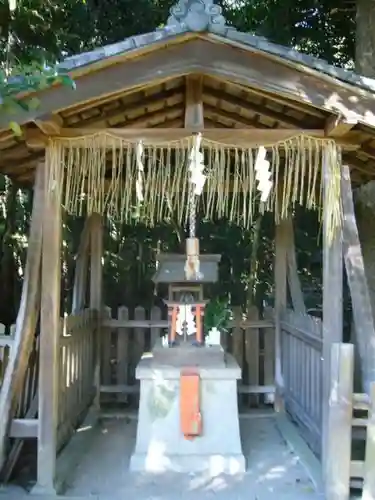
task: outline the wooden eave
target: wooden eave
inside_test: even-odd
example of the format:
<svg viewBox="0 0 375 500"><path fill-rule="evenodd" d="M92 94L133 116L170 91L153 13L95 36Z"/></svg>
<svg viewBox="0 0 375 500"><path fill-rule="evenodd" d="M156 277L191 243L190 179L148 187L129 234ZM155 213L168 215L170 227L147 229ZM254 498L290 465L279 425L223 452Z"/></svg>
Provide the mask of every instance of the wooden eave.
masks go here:
<svg viewBox="0 0 375 500"><path fill-rule="evenodd" d="M354 183L361 184L375 178L375 94L354 85L348 84L318 71L234 41L211 34L187 33L81 67L71 72L78 88L74 91L59 86L38 93L41 104L39 109L19 117L24 132L21 138L5 128L10 117L1 117L0 125L0 171L11 176L16 182L25 183L31 182L36 164L43 156L43 147L29 139L39 135L58 135L60 129L149 128L183 128L184 122L187 75L200 74L203 80L202 96L205 128L250 129L320 129L326 131L327 136L337 137L354 145L358 149L344 152L344 160L351 165Z"/></svg>

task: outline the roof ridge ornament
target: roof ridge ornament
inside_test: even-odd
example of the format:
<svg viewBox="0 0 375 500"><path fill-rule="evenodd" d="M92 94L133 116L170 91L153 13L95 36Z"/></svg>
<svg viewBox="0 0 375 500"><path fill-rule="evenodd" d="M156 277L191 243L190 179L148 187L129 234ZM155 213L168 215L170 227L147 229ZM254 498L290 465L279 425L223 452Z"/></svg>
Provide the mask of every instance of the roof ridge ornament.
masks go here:
<svg viewBox="0 0 375 500"><path fill-rule="evenodd" d="M226 20L222 14L222 8L218 5L215 4L213 0L179 0L171 9L167 23L167 27L177 27L182 31L202 32L207 31L219 34L225 34L231 28L226 24Z"/></svg>

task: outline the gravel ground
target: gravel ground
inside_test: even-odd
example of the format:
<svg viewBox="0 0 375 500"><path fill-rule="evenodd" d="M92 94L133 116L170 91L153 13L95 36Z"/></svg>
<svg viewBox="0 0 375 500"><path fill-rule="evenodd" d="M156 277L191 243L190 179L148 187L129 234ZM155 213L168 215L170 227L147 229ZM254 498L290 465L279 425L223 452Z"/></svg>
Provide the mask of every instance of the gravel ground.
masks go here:
<svg viewBox="0 0 375 500"><path fill-rule="evenodd" d="M114 420L105 421L97 432L79 465L72 476L65 494L70 497L89 497L101 500L121 500L125 499L150 500L208 500L212 498L226 500L268 500L276 498L280 500L315 500L322 497L315 492L313 484L296 456L292 453L280 434L272 418L255 418L241 421L241 431L244 453L248 461L247 472L240 476L227 476L209 477L204 474L193 474L189 475L172 473L159 475L132 473L128 470L130 457L135 443L136 421Z"/></svg>

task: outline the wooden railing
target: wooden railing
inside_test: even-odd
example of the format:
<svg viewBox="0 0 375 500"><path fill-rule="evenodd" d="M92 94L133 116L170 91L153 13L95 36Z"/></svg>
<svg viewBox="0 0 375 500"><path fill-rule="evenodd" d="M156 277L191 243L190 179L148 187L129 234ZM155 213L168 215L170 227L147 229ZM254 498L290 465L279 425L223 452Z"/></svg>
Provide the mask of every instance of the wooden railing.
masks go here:
<svg viewBox="0 0 375 500"><path fill-rule="evenodd" d="M2 480L7 481L18 458L21 452L24 442L22 438L28 433L31 437L36 437L37 427L32 424L37 423L36 419L38 408L38 374L39 352L39 337L35 337L27 365L26 374L22 390L18 393L16 409L9 431L9 435L15 439L12 440L6 462L2 471ZM8 329L8 334L4 334L6 329L4 325L0 325L0 391L2 385L14 340L15 324ZM23 425L26 421L28 425L27 428Z"/></svg>
<svg viewBox="0 0 375 500"><path fill-rule="evenodd" d="M15 414L15 418L35 418L37 410L37 397L38 375L39 345L39 337L35 337L27 368L25 380L23 388L19 394L17 408ZM9 333L5 334L6 327L0 323L0 391L3 382L14 339L15 325L11 325L9 329ZM26 417L26 414L31 415Z"/></svg>
<svg viewBox="0 0 375 500"><path fill-rule="evenodd" d="M60 353L58 405L58 418L57 437L58 449L66 443L91 404L95 395L94 376L95 365L94 352L95 347L96 317L95 311L85 310L61 320Z"/></svg>
<svg viewBox="0 0 375 500"><path fill-rule="evenodd" d="M281 320L281 344L282 370L284 382L284 398L286 409L293 419L299 426L306 441L315 453L320 454L321 446L322 410L322 327L321 319L305 314L299 314L287 309Z"/></svg>
<svg viewBox="0 0 375 500"><path fill-rule="evenodd" d="M375 499L375 383L372 384L370 395L365 394L353 393L354 367L354 346L350 344L334 344L332 347L331 362L330 395L328 418L328 438L324 473L326 480L326 497L335 500L350 500L350 487L362 488L362 500ZM359 438L363 443L362 451L353 443ZM362 458L354 456L358 451ZM358 437L357 430L363 430Z"/></svg>
<svg viewBox="0 0 375 500"><path fill-rule="evenodd" d="M118 309L117 317L113 317L110 309L106 307L101 332L101 399L103 403L132 403L137 404L139 395L139 386L135 378L135 369L143 353L149 351L158 339L164 335L168 326L166 310L155 306L148 313L143 307L138 307L131 311L124 306ZM259 319L256 309L252 310L246 319L242 316L240 310L235 308L233 312L235 318L231 321L229 331L222 335L221 342L224 348L234 355L242 370L242 380L238 387L240 395L240 403L253 406L265 402L270 402L274 392L274 327L271 313L267 310L264 319Z"/></svg>
<svg viewBox="0 0 375 500"><path fill-rule="evenodd" d="M94 383L94 358L95 332L97 321L97 315L88 309L74 315L61 319L59 380L60 384L58 395L58 419L57 434L58 450L62 447L68 440L93 400L95 394ZM8 479L15 463L22 449L23 439L37 436L38 389L39 355L39 335L35 337L29 361L23 388L19 393L17 408L9 430L9 436L14 438L2 475L4 480ZM4 326L0 324L0 390L7 363L11 352L13 341L14 325L10 329L10 335L4 335Z"/></svg>

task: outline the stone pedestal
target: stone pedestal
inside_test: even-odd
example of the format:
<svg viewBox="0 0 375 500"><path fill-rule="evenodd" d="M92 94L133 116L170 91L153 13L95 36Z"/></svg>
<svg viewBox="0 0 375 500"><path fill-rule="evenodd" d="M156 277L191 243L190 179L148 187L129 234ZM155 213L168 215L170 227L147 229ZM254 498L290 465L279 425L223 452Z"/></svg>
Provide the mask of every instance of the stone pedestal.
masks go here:
<svg viewBox="0 0 375 500"><path fill-rule="evenodd" d="M197 361L187 364L185 353L178 354L178 348L166 349L167 351L143 356L137 368L136 375L141 385L139 414L135 452L131 459L130 470L156 473L165 471L188 472L208 471L212 476L222 473L233 474L245 472L245 461L241 447L237 400L237 381L241 376L240 367L231 355L222 356L222 362L214 357L210 358L209 348L195 348L200 351ZM181 370L191 366L200 376L200 399L202 422L202 434L191 440L186 440L180 429L180 378Z"/></svg>

